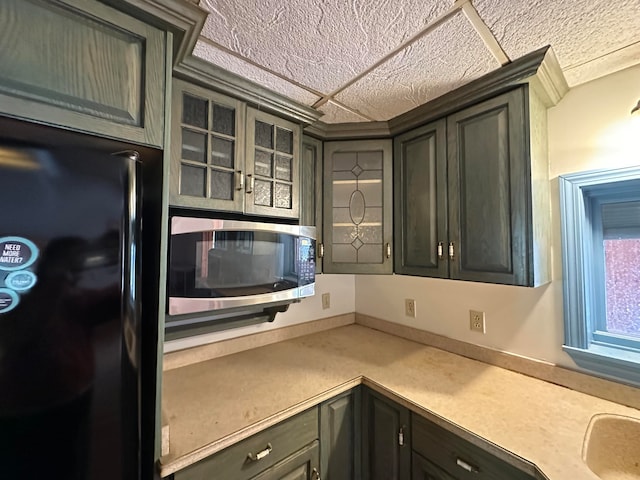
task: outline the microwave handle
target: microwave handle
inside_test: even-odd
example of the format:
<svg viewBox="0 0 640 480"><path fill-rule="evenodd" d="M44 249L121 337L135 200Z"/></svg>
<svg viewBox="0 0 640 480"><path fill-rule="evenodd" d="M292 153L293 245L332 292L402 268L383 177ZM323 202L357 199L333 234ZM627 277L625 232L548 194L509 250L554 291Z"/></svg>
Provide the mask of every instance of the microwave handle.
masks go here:
<svg viewBox="0 0 640 480"><path fill-rule="evenodd" d="M244 177L245 177L241 170L237 170L235 174L235 190L240 191L244 189Z"/></svg>

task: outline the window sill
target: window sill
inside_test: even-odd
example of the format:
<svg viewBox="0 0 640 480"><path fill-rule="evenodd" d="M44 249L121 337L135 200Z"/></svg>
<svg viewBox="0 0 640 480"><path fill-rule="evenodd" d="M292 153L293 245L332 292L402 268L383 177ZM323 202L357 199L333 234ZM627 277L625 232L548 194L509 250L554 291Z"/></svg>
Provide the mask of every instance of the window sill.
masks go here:
<svg viewBox="0 0 640 480"><path fill-rule="evenodd" d="M599 376L631 385L635 387L640 387L640 353L603 345L597 345L591 344L588 349L578 348L564 345L563 350L567 352L579 367L595 373Z"/></svg>

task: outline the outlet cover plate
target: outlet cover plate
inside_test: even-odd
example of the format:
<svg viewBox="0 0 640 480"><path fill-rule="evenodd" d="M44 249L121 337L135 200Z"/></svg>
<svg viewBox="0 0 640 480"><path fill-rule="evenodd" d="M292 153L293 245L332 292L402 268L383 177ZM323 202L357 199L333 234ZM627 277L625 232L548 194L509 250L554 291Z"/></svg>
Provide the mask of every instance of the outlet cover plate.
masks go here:
<svg viewBox="0 0 640 480"><path fill-rule="evenodd" d="M485 317L485 313L483 311L469 310L470 330L478 332L484 334L486 333Z"/></svg>
<svg viewBox="0 0 640 480"><path fill-rule="evenodd" d="M416 301L413 299L405 299L405 315L412 318L416 318Z"/></svg>
<svg viewBox="0 0 640 480"><path fill-rule="evenodd" d="M325 309L329 309L330 307L330 293L323 293L322 296L322 308Z"/></svg>

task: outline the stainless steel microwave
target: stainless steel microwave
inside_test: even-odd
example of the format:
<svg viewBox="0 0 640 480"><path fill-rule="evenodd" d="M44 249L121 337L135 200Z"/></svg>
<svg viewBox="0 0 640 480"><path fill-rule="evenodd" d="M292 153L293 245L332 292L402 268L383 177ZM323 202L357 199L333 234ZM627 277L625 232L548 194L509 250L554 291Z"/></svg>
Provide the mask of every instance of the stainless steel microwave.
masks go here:
<svg viewBox="0 0 640 480"><path fill-rule="evenodd" d="M171 220L170 253L168 279L169 315L179 315L282 303L313 295L315 291L315 227L203 218L174 216Z"/></svg>

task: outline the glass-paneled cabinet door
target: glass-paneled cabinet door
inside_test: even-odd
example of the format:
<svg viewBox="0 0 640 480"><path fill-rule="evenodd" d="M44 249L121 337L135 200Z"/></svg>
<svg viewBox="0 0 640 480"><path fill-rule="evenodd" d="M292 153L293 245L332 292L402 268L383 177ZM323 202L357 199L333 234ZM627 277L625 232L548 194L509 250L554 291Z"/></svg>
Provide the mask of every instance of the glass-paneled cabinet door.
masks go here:
<svg viewBox="0 0 640 480"><path fill-rule="evenodd" d="M173 84L170 189L170 205L242 212L244 200L244 186L245 174L243 170L244 126L245 104L236 100L187 83L175 78Z"/></svg>
<svg viewBox="0 0 640 480"><path fill-rule="evenodd" d="M245 209L246 213L279 217L298 218L299 212L299 162L301 138L301 129L299 125L248 107L247 112L246 164L247 173L245 183L246 200Z"/></svg>
<svg viewBox="0 0 640 480"><path fill-rule="evenodd" d="M323 272L328 273L373 273L377 274L392 273L392 140L366 140L364 141L350 141L328 142L324 144L324 247Z"/></svg>

